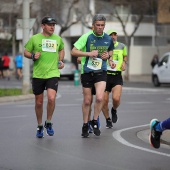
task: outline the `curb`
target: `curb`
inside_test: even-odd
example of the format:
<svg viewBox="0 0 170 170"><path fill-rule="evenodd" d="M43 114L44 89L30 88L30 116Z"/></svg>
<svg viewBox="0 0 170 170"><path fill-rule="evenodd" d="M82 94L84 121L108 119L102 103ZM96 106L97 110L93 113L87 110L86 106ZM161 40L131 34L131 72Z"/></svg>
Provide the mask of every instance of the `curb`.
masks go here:
<svg viewBox="0 0 170 170"><path fill-rule="evenodd" d="M0 97L0 103L13 102L20 101L24 100L35 99L35 98L34 94L28 94L26 95L12 96L10 96Z"/></svg>
<svg viewBox="0 0 170 170"><path fill-rule="evenodd" d="M165 130L162 134L161 138L161 142L165 144L170 145L170 130Z"/></svg>

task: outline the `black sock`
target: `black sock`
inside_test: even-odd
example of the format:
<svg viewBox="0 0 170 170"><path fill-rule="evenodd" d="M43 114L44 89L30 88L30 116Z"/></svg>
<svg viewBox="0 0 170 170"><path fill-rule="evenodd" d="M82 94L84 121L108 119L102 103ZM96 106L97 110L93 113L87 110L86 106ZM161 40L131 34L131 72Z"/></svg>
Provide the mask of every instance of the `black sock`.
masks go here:
<svg viewBox="0 0 170 170"><path fill-rule="evenodd" d="M88 126L88 123L83 123L83 126Z"/></svg>

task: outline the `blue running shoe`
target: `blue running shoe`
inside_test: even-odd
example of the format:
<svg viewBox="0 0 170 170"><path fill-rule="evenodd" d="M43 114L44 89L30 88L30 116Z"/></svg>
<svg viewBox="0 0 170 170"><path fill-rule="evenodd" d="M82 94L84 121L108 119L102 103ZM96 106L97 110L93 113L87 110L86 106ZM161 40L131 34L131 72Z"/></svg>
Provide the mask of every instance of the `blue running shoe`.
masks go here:
<svg viewBox="0 0 170 170"><path fill-rule="evenodd" d="M151 131L149 137L149 141L152 147L156 148L157 150L160 146L160 138L162 134L162 132L156 130L155 126L156 128L156 125L160 122L156 119L152 119L150 123L150 129Z"/></svg>
<svg viewBox="0 0 170 170"><path fill-rule="evenodd" d="M93 133L93 130L91 125L91 121L88 121L88 131L89 133Z"/></svg>
<svg viewBox="0 0 170 170"><path fill-rule="evenodd" d="M100 127L100 120L99 115L97 120L98 126L99 129Z"/></svg>
<svg viewBox="0 0 170 170"><path fill-rule="evenodd" d="M52 127L52 123L50 122L51 123L46 123L46 122L45 120L45 125L44 126L46 129L46 134L50 136L53 136L54 135L54 131Z"/></svg>
<svg viewBox="0 0 170 170"><path fill-rule="evenodd" d="M36 137L39 138L43 138L44 136L43 131L44 133L44 129L43 126L38 126L37 129Z"/></svg>

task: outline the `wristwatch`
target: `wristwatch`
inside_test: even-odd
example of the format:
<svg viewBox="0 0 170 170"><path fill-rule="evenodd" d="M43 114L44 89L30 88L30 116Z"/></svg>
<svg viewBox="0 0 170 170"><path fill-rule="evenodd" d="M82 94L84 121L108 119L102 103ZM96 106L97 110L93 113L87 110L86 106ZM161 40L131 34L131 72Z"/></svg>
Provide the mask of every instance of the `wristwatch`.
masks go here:
<svg viewBox="0 0 170 170"><path fill-rule="evenodd" d="M33 52L31 55L31 59L34 61L36 61L35 56L35 54Z"/></svg>

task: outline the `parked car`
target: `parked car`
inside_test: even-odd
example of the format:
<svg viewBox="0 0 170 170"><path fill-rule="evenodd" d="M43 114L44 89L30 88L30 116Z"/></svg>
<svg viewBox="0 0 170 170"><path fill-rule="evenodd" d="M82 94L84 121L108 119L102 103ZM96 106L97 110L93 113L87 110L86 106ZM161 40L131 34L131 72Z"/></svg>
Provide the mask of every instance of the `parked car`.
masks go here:
<svg viewBox="0 0 170 170"><path fill-rule="evenodd" d="M166 53L159 59L159 60L158 64L155 65L152 71L152 79L153 85L157 87L161 85L162 84L170 83L170 52Z"/></svg>
<svg viewBox="0 0 170 170"><path fill-rule="evenodd" d="M64 62L64 68L62 69L60 69L60 77L66 77L70 80L73 80L74 78L74 72L76 69L76 65L72 62L69 61L65 59Z"/></svg>

